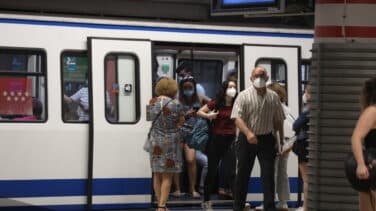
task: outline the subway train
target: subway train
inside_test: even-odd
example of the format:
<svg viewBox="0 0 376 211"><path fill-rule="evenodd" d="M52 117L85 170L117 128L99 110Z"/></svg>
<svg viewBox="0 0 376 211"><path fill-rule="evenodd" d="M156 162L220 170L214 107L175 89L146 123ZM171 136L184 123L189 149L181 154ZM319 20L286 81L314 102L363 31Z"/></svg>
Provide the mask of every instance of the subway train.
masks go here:
<svg viewBox="0 0 376 211"><path fill-rule="evenodd" d="M313 30L307 30L246 27L105 19L13 14L0 14L0 191L0 209L29 210L85 210L89 208L93 210L147 208L153 206L152 176L148 155L142 148L151 123L147 118L146 106L153 95L153 86L159 77L177 77L174 70L180 62L191 62L194 67L194 78L205 88L207 97L214 98L219 85L231 73L238 78L240 91L250 86L250 78L252 67L260 65L267 69L270 79L284 85L288 94L288 106L293 117L297 117L301 108L301 95L309 76ZM297 157L290 152L288 168L292 204L300 200L300 191ZM259 167L256 163L250 179L247 200L255 205L262 200L262 193ZM65 100L80 96L86 97L86 102L70 103ZM189 203L189 198L187 202L177 200L177 204Z"/></svg>

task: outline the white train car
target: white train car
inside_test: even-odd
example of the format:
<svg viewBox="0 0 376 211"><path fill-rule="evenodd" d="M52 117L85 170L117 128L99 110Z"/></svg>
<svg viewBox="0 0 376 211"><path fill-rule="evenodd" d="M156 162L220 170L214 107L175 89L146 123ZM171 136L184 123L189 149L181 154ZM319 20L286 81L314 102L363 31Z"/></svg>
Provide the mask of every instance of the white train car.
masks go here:
<svg viewBox="0 0 376 211"><path fill-rule="evenodd" d="M178 62L188 60L195 63L195 77L206 88L208 96L213 97L217 86L231 71L236 70L241 90L249 86L251 70L256 65L264 65L270 73L271 78L285 84L288 91L288 105L294 116L298 116L302 82L309 67L303 62L311 58L310 50L313 42L313 32L309 30L293 30L167 23L97 19L0 14L0 201L0 208L19 210L48 208L54 210L83 210L89 207L97 210L108 209L146 208L152 205L152 177L148 157L142 147L151 122L147 121L145 107L153 96L152 83L160 75L176 77L173 70ZM250 182L247 201L258 202L262 200L262 194L259 168L256 163ZM291 152L288 169L291 189L291 203L298 200L298 175L297 158ZM90 105L65 105L64 95L69 96L82 87L86 88ZM89 121L82 114L86 108L89 114ZM88 87L84 84L88 73Z"/></svg>

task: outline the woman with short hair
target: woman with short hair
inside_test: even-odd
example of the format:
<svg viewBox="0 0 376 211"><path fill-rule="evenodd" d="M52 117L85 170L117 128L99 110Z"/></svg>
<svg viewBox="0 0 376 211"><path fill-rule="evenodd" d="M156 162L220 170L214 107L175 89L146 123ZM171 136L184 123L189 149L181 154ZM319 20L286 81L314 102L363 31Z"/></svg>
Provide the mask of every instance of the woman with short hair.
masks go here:
<svg viewBox="0 0 376 211"><path fill-rule="evenodd" d="M157 211L167 211L166 204L171 187L172 179L174 173L180 173L182 170L182 154L180 146L181 140L179 129L182 125L184 121L184 114L180 102L176 99L174 99L178 90L175 80L168 78L163 78L156 83L155 92L157 97L150 99L150 113L155 122L150 134L151 141L150 158L151 166L154 177L153 182L153 187L158 203Z"/></svg>

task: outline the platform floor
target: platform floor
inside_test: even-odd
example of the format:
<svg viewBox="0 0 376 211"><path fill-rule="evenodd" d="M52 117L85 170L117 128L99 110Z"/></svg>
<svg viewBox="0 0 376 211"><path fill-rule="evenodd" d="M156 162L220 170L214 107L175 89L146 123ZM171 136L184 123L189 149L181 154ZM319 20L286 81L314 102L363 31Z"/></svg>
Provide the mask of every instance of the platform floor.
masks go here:
<svg viewBox="0 0 376 211"><path fill-rule="evenodd" d="M190 208L169 208L171 207L167 208L171 211L202 211L202 209L198 207ZM230 208L214 208L215 211L232 211L232 209ZM141 211L140 209L138 210L116 210L117 211ZM293 211L298 208L290 208L289 211ZM155 211L155 209L147 209L149 210L145 210L148 211ZM255 209L251 209L250 211L255 211ZM115 210L111 210L111 211L115 211Z"/></svg>

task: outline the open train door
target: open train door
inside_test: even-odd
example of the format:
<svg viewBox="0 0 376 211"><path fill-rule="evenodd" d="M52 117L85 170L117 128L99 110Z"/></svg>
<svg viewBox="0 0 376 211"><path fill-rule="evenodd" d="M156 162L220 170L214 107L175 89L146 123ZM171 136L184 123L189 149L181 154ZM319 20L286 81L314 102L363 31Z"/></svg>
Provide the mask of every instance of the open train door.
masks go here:
<svg viewBox="0 0 376 211"><path fill-rule="evenodd" d="M300 52L301 50L299 46L286 46L264 45L251 45L245 44L243 47L244 82L245 88L249 87L251 83L250 79L252 70L256 66L262 66L267 69L269 77L272 81L276 81L285 86L288 94L288 100L287 104L293 117L296 118L299 113L299 101L300 95L299 90L300 82L299 78L300 60ZM289 183L291 192L290 201L294 202L298 201L300 189L300 183L298 177L298 163L297 158L294 153L291 152L289 156L287 173L289 178L290 183ZM257 161L252 172L251 184L249 186L249 192L247 198L248 201L262 201L262 196L260 170L258 163ZM285 128L285 135L290 133L292 133L292 128Z"/></svg>
<svg viewBox="0 0 376 211"><path fill-rule="evenodd" d="M92 87L91 98L91 110L89 154L88 204L89 208L98 209L116 209L150 207L152 190L150 165L147 153L143 149L144 140L151 122L146 122L146 117L143 109L152 96L151 59L151 42L147 40L136 40L101 38L88 38L88 46L90 57L92 73L91 78Z"/></svg>

